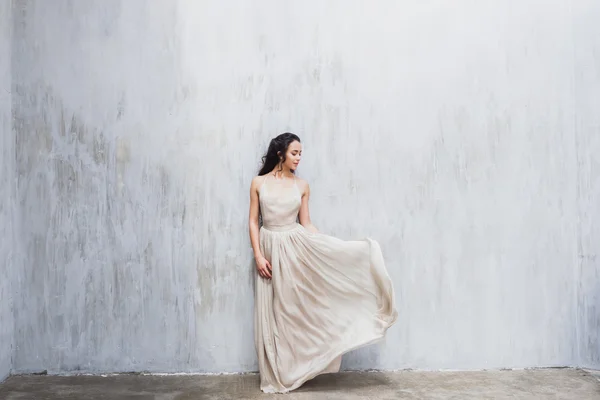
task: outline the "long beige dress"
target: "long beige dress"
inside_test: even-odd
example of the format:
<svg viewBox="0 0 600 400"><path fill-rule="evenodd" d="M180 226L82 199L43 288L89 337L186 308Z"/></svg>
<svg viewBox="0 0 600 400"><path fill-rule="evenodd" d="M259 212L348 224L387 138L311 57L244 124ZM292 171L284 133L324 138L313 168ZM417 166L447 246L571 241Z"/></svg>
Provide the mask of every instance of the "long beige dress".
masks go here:
<svg viewBox="0 0 600 400"><path fill-rule="evenodd" d="M257 274L255 305L255 340L258 356L261 391L268 393L284 393L295 389L319 374L339 371L342 354L375 342L384 337L386 330L397 320L392 283L387 273L379 244L373 240L345 241L326 235L307 231L297 221L302 196L295 181L291 186L268 175L259 189L260 208L263 224L260 230L260 245L262 253L272 266L272 279L266 279Z"/></svg>

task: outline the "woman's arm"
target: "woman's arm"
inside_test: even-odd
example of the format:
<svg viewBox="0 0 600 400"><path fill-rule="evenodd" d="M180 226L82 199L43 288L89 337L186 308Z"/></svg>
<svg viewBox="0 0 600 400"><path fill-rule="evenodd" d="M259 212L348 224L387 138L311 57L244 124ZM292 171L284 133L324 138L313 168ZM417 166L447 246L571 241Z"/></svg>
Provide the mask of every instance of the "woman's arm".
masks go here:
<svg viewBox="0 0 600 400"><path fill-rule="evenodd" d="M260 251L259 236L259 215L260 211L259 206L259 200L258 189L260 185L261 179L260 177L255 177L252 182L250 192L249 228L249 233L258 272L263 278L271 278L271 266Z"/></svg>
<svg viewBox="0 0 600 400"><path fill-rule="evenodd" d="M310 188L307 182L303 181L304 188L301 200L301 205L299 215L300 224L306 228L310 232L314 233L318 233L317 229L312 223L310 218L309 207Z"/></svg>

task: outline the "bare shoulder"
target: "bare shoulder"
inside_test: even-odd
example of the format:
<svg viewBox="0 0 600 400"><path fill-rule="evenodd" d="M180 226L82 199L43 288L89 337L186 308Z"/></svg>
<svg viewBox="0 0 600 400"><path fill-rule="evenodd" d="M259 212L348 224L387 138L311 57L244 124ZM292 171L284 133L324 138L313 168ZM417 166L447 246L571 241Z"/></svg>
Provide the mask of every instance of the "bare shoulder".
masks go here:
<svg viewBox="0 0 600 400"><path fill-rule="evenodd" d="M262 183L264 182L265 176L256 176L252 179L251 186L251 190L258 190Z"/></svg>
<svg viewBox="0 0 600 400"><path fill-rule="evenodd" d="M261 183L264 178L264 176L255 176L252 180L252 181L251 185L254 186Z"/></svg>
<svg viewBox="0 0 600 400"><path fill-rule="evenodd" d="M310 191L310 189L308 181L304 179L298 178L297 179L297 183L298 187L302 193L303 194L309 193Z"/></svg>

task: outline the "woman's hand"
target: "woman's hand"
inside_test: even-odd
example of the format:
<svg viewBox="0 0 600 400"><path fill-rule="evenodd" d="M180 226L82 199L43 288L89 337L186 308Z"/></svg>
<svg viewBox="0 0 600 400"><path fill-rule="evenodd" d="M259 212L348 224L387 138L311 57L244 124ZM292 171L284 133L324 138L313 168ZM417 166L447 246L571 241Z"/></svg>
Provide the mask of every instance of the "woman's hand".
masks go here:
<svg viewBox="0 0 600 400"><path fill-rule="evenodd" d="M272 268L270 264L265 257L261 256L255 259L256 263L256 264L259 275L263 277L264 278L271 279L271 272Z"/></svg>

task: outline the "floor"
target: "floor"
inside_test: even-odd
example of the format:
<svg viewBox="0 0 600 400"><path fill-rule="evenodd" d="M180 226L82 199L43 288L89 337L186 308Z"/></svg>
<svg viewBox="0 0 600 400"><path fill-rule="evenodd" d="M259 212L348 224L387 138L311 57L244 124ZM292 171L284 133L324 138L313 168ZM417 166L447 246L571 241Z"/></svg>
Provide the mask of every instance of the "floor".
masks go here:
<svg viewBox="0 0 600 400"><path fill-rule="evenodd" d="M391 373L373 372L349 372L321 376L307 383L298 390L286 395L263 395L258 388L258 376L254 374L209 376L197 375L175 375L165 376L129 374L102 376L13 376L0 385L0 400L72 400L76 399L95 400L105 399L134 400L178 400L263 399L317 400L340 399L346 400L361 399L458 399L462 400L475 399L479 400L488 399L571 399L575 400L600 399L600 372L571 369L537 369L535 370L467 372L421 372L407 371Z"/></svg>

